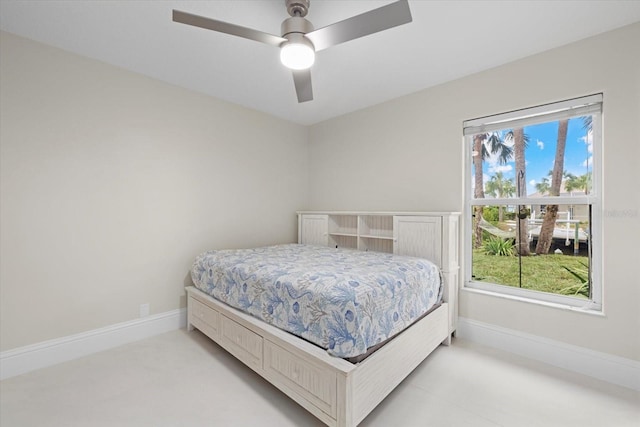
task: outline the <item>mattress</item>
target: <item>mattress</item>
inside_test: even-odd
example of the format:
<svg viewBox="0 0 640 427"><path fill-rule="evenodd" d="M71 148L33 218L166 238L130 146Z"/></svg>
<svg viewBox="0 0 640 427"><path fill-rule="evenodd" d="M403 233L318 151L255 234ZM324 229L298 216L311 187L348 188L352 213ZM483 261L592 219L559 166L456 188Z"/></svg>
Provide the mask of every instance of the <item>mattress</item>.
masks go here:
<svg viewBox="0 0 640 427"><path fill-rule="evenodd" d="M198 256L191 269L191 276L195 286L212 297L326 349L333 356L351 358L365 354L369 348L378 345L406 328L440 302L442 290L441 274L437 266L425 259L383 253L297 244L288 244L249 249L208 251Z"/></svg>

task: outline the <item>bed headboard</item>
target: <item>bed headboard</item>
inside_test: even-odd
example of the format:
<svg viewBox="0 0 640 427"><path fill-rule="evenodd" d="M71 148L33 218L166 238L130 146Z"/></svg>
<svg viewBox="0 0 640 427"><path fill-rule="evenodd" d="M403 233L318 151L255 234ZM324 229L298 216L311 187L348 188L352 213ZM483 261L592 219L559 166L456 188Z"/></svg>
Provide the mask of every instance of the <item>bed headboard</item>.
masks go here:
<svg viewBox="0 0 640 427"><path fill-rule="evenodd" d="M451 308L450 312L452 332L455 328L457 316L457 299L460 273L459 238L460 212L378 212L356 211L298 211L298 243L335 247L344 247L367 251L378 251L427 258L440 267L444 278L444 300L450 304Z"/></svg>

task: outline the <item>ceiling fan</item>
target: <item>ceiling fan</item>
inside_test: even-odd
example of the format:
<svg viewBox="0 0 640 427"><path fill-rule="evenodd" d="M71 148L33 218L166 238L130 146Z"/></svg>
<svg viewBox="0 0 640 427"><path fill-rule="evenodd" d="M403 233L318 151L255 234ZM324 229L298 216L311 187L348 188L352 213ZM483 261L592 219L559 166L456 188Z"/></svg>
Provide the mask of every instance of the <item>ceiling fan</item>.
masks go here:
<svg viewBox="0 0 640 427"><path fill-rule="evenodd" d="M292 70L294 83L299 104L313 99L310 68L315 61L315 53L329 47L413 21L407 0L400 0L316 30L306 18L311 0L285 0L287 10L290 16L282 22L281 28L282 36L277 36L257 30L173 9L173 22L181 23L241 37L280 47L280 57L283 64Z"/></svg>

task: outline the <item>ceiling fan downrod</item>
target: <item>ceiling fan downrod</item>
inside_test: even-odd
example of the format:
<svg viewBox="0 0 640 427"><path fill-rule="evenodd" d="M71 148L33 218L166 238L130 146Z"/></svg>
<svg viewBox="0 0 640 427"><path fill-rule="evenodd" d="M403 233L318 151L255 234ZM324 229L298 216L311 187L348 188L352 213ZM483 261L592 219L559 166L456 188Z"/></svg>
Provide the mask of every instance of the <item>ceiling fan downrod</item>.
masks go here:
<svg viewBox="0 0 640 427"><path fill-rule="evenodd" d="M299 16L300 17L304 17L307 15L310 4L310 0L285 0L287 10L290 16L293 17Z"/></svg>

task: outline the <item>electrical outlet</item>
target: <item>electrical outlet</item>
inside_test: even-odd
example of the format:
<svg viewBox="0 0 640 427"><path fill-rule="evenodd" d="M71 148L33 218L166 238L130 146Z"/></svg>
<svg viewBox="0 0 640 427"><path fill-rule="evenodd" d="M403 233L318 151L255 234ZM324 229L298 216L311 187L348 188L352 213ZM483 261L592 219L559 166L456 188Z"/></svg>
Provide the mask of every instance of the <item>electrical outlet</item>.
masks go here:
<svg viewBox="0 0 640 427"><path fill-rule="evenodd" d="M148 316L150 311L150 304L148 303L143 303L145 304L141 304L139 310L139 315L141 318L144 317Z"/></svg>

